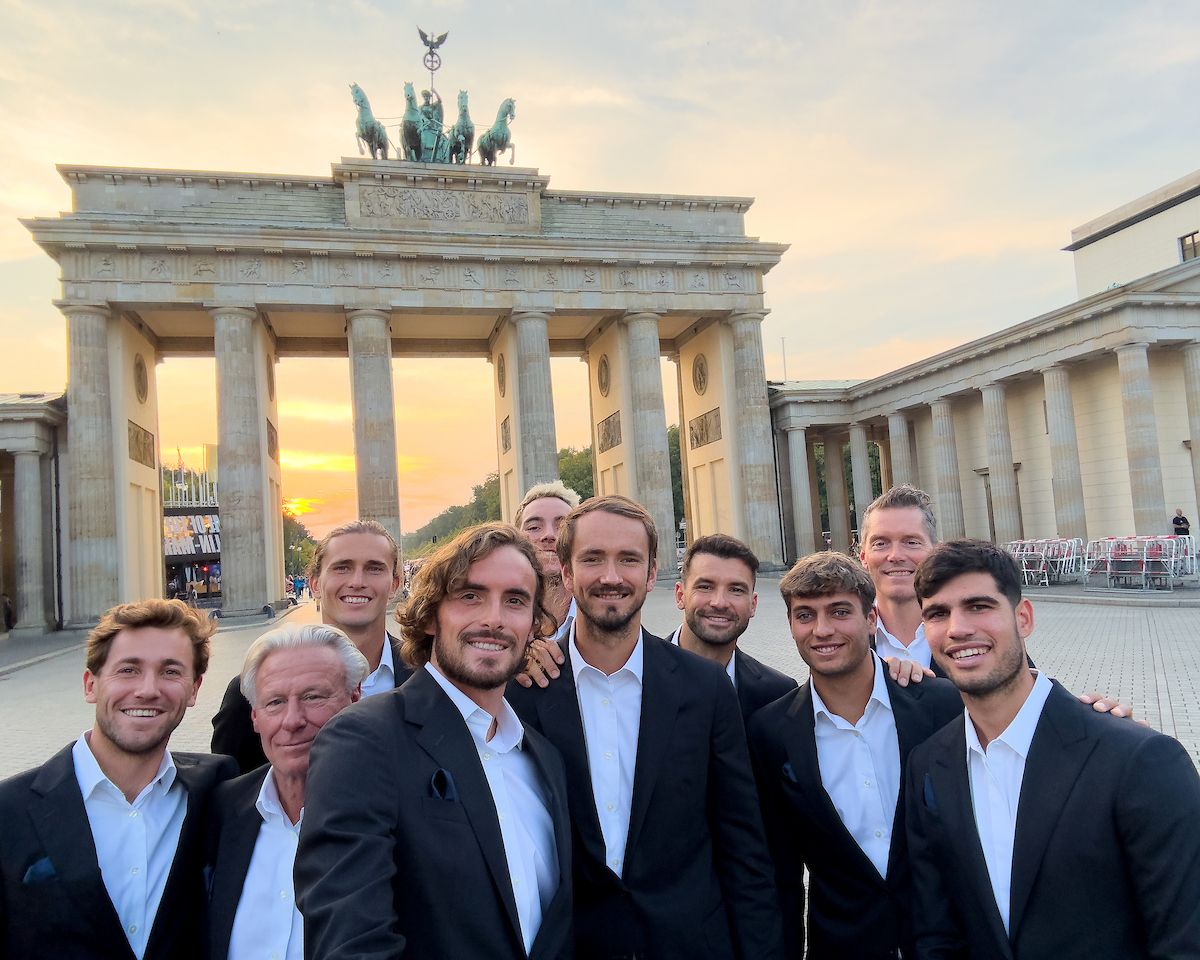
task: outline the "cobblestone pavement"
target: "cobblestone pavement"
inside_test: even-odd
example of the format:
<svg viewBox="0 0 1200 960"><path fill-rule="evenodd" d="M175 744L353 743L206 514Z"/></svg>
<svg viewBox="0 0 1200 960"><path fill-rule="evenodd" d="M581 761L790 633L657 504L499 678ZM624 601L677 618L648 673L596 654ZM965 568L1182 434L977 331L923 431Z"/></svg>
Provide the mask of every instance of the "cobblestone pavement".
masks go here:
<svg viewBox="0 0 1200 960"><path fill-rule="evenodd" d="M1036 628L1029 645L1036 663L1074 692L1097 690L1133 704L1138 716L1180 740L1200 764L1200 609L1043 602L1034 597ZM0 677L0 779L41 763L91 725L94 713L82 696L82 652L68 653ZM262 625L220 632L215 636L210 667L196 704L174 735L171 745L180 750L207 750L212 719L229 678L239 670L247 646L268 627ZM803 680L807 673L788 634L776 580L759 580L760 609L742 642L748 653ZM661 583L649 596L645 612L646 628L661 635L669 634L680 622L670 586ZM290 614L286 622L310 622L318 619L314 603L308 602Z"/></svg>

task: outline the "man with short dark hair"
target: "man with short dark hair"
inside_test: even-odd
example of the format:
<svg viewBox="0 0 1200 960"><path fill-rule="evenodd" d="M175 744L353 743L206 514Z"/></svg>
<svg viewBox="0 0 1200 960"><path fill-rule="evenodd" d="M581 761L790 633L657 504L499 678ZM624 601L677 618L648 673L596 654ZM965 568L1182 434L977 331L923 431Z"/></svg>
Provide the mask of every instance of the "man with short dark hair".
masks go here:
<svg viewBox="0 0 1200 960"><path fill-rule="evenodd" d="M903 688L891 679L881 659L869 648L875 625L875 588L867 572L855 559L826 550L802 558L779 584L796 648L811 671L809 681L797 691L765 707L749 721L750 745L768 839L775 866L788 957L799 960L806 956L804 870L809 876L807 956L812 960L880 960L911 956L911 893L901 812L901 771L911 749L959 713L960 702L952 685L932 678Z"/></svg>
<svg viewBox="0 0 1200 960"><path fill-rule="evenodd" d="M906 776L906 813L916 904L913 912L917 957L969 958L1058 957L1184 958L1200 955L1200 778L1190 757L1176 740L1143 727L1100 715L1028 665L1025 644L1034 627L1033 606L1021 596L1021 577L1012 556L988 542L960 540L939 545L919 567L914 580L933 656L959 690L967 710L913 752Z"/></svg>
<svg viewBox="0 0 1200 960"><path fill-rule="evenodd" d="M364 698L396 688L413 673L400 657L400 643L386 632L390 600L400 586L400 550L388 530L374 520L355 520L333 529L318 545L309 567L309 584L320 604L322 622L344 632L366 658L371 671L361 684ZM240 679L237 675L229 682L220 709L213 718L212 752L234 756L242 773L255 770L267 761L251 721L251 706L240 689Z"/></svg>
<svg viewBox="0 0 1200 960"><path fill-rule="evenodd" d="M647 510L626 497L610 496L587 500L562 520L557 545L565 582L576 599L578 614L566 639L563 675L545 688L510 687L509 695L520 714L558 746L566 762L575 837L575 957L579 960L615 960L636 957L672 960L702 956L722 960L773 960L780 956L781 935L761 821L736 697L722 669L648 634L641 626L641 610L656 573L657 530Z"/></svg>
<svg viewBox="0 0 1200 960"><path fill-rule="evenodd" d="M168 740L194 702L209 660L210 621L179 600L150 600L112 607L89 634L83 679L85 699L96 707L93 727L43 765L0 784L0 956L16 958L47 956L59 960L129 960L199 960L203 956L204 892L201 878L202 840L207 801L214 786L236 772L230 758L169 752Z"/></svg>
<svg viewBox="0 0 1200 960"><path fill-rule="evenodd" d="M329 721L312 749L304 818L295 865L296 900L305 920L305 955L311 960L409 957L555 960L571 956L571 837L562 760L537 732L525 728L504 698L505 685L524 665L527 645L547 627L542 579L534 546L512 526L492 523L464 530L423 564L401 618L406 659L421 666L394 694L364 701Z"/></svg>
<svg viewBox="0 0 1200 960"><path fill-rule="evenodd" d="M310 751L316 734L338 711L359 699L361 682L369 670L366 658L340 630L322 624L287 625L259 636L247 652L240 677L242 691L252 706L252 719L269 764L219 786L215 794L209 834L209 912L210 960L255 960L273 955L281 960L303 960L303 921L295 905L292 876L296 845L304 811Z"/></svg>
<svg viewBox="0 0 1200 960"><path fill-rule="evenodd" d="M684 621L671 637L672 643L723 666L736 689L743 719L747 719L760 708L795 689L798 684L795 679L756 660L739 648L738 643L756 612L757 600L755 585L759 561L747 544L723 533L699 537L687 549L680 565L680 578L675 587L675 603L684 614Z"/></svg>

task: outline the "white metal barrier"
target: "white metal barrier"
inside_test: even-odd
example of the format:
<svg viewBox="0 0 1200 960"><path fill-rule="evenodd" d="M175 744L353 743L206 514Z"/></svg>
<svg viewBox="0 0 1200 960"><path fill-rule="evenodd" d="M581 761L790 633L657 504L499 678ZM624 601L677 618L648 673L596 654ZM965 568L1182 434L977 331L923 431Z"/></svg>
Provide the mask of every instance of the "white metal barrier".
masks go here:
<svg viewBox="0 0 1200 960"><path fill-rule="evenodd" d="M1146 590L1173 590L1178 580L1196 575L1196 559L1195 544L1191 536L1164 536L1114 537L1092 540L1087 544L1084 572L1085 588L1120 588Z"/></svg>
<svg viewBox="0 0 1200 960"><path fill-rule="evenodd" d="M1044 538L1013 541L1003 546L1017 561L1025 585L1038 585L1043 586L1078 579L1084 568L1083 541L1077 538Z"/></svg>

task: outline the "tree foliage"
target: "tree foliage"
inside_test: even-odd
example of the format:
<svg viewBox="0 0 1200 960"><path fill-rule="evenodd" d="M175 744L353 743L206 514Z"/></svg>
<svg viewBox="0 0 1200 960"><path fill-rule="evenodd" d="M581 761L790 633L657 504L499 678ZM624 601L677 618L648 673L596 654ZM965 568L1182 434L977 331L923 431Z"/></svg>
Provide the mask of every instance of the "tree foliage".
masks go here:
<svg viewBox="0 0 1200 960"><path fill-rule="evenodd" d="M285 573L289 576L304 574L315 551L316 544L311 534L303 523L289 510L285 508L283 514L284 549Z"/></svg>

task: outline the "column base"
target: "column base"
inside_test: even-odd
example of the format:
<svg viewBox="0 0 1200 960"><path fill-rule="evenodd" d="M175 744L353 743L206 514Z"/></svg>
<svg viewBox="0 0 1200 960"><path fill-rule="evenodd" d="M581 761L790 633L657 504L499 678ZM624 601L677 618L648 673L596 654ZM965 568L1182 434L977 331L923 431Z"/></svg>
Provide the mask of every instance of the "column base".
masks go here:
<svg viewBox="0 0 1200 960"><path fill-rule="evenodd" d="M48 623L26 625L18 624L13 627L9 634L12 639L20 639L25 640L42 635L50 634L57 632L52 624Z"/></svg>

